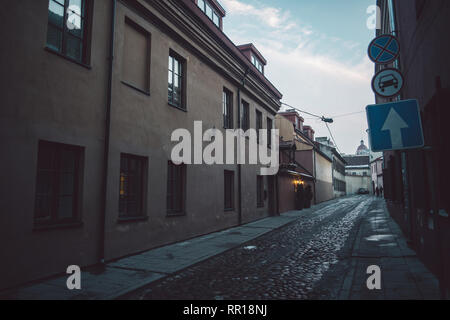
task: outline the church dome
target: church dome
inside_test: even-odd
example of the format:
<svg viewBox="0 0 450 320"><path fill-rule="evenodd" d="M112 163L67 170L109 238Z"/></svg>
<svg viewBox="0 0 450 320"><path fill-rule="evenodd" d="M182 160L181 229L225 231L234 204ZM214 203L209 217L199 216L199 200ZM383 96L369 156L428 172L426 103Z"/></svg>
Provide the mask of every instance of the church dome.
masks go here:
<svg viewBox="0 0 450 320"><path fill-rule="evenodd" d="M359 155L366 155L370 153L368 147L365 145L363 140L361 140L361 144L358 148L356 154Z"/></svg>

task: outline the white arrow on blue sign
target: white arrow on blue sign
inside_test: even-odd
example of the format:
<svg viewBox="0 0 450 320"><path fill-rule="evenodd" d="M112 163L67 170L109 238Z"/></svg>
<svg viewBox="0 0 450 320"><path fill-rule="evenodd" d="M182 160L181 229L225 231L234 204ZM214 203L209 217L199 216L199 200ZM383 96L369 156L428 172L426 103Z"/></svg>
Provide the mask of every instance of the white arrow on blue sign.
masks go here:
<svg viewBox="0 0 450 320"><path fill-rule="evenodd" d="M417 100L406 100L386 104L370 105L366 108L369 130L370 143L373 152L377 152L393 150L399 150L421 148L424 146L424 139L419 106Z"/></svg>

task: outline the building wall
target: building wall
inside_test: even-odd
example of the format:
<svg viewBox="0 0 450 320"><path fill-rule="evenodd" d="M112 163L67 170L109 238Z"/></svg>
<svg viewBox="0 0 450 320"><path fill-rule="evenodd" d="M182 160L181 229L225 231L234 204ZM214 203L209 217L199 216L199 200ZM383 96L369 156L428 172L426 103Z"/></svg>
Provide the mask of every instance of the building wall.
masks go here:
<svg viewBox="0 0 450 320"><path fill-rule="evenodd" d="M279 193L279 209L280 213L284 213L290 211L296 210L296 203L295 192L294 177L290 175L286 174L278 175Z"/></svg>
<svg viewBox="0 0 450 320"><path fill-rule="evenodd" d="M298 173L306 174L312 178L308 179L307 179L284 172L278 175L279 196L279 212L282 213L298 209L297 208L296 201L295 184L294 182L301 178L306 185L310 184L313 194L313 203L314 201L314 197L315 183L312 177L313 173L313 155L312 146L306 145L299 135L294 129L293 123L297 117L295 112L289 115L283 114L278 114L276 117L276 128L280 130L280 138L285 142L295 142L295 161L301 165L294 170ZM287 154L282 152L280 157L281 161L281 164L290 164L291 159L289 159ZM299 125L303 122L302 118L300 118Z"/></svg>
<svg viewBox="0 0 450 320"><path fill-rule="evenodd" d="M317 143L317 147L330 158L333 160L332 167L332 173L333 193L335 198L344 196L346 193L345 191L339 190L338 181L345 183L345 165L341 158L336 155L337 152L333 145L328 138L322 137L316 139ZM340 172L338 169L339 166L341 166L344 173Z"/></svg>
<svg viewBox="0 0 450 320"><path fill-rule="evenodd" d="M5 35L5 43L15 43L0 52L1 61L9 61L4 74L9 79L10 87L5 93L1 116L2 163L8 168L0 185L3 196L1 202L7 215L1 215L1 242L10 244L0 251L0 260L9 262L2 265L0 287L7 287L58 273L64 273L68 265L88 266L99 262L101 200L106 97L108 78L108 59L111 1L94 1L91 68L81 66L44 50L47 32L48 1L19 1L7 5L8 13L1 22L13 31ZM193 121L203 120L203 129L223 128L222 105L222 92L224 87L233 92L234 121L237 126L238 87L246 67L227 51L199 24L175 3L163 2L154 7L143 1L118 1L116 21L115 48L111 118L110 156L108 160L108 174L105 240L105 259L109 260L237 225L239 221L238 204L238 165L187 165L186 215L179 217L168 217L166 211L167 165L173 144L170 140L172 131L183 127L193 132ZM75 228L34 231L33 223L38 143L39 139L81 146L85 149L82 201L82 225ZM147 220L125 223L119 220L120 153L127 153L148 158L147 191L145 197ZM149 94L134 89L122 82L136 74L124 72L125 16L150 34ZM263 113L263 127L266 128L267 118L274 119L280 103L254 75L250 74L240 96L250 104L250 124L255 127L257 108ZM169 49L186 59L186 90L187 112L169 106L167 102L167 78ZM256 166L242 166L242 224L272 215L267 197L264 208L257 209L256 182L260 167ZM224 169L235 171L235 211L224 212ZM269 191L273 179L265 177L265 190ZM130 49L141 50L137 43ZM200 42L205 33L208 40ZM136 4L140 11L133 9Z"/></svg>
<svg viewBox="0 0 450 320"><path fill-rule="evenodd" d="M450 27L450 3L446 1L393 1L394 6L395 20L389 21L388 16L384 15L383 26L396 23L401 49L398 66L406 78L400 99L417 99L420 107L427 149L419 150L388 152L384 153L385 166L384 187L390 211L410 238L413 245L422 259L440 278L442 287L446 287L450 295L450 247L446 239L450 229L448 214L450 210L447 183L450 177L448 166L449 149L446 137L446 124L449 114L448 107L450 99L450 65L448 58L450 51L450 43L443 40ZM388 0L378 0L383 12L388 12ZM380 32L390 32L385 26Z"/></svg>
<svg viewBox="0 0 450 320"><path fill-rule="evenodd" d="M285 142L289 142L294 141L295 131L294 127L291 121L289 120L285 117L279 114L277 114L275 120L275 126L279 131L279 135L281 140Z"/></svg>
<svg viewBox="0 0 450 320"><path fill-rule="evenodd" d="M104 122L108 73L107 63L109 43L109 21L110 1L94 1L95 28L93 29L90 68L79 65L58 56L44 49L47 35L48 1L28 1L8 2L0 14L4 45L0 51L2 78L7 80L7 90L2 90L2 106L0 110L0 142L2 146L1 161L4 170L0 184L2 213L0 217L0 240L3 245L0 251L0 288L58 273L64 273L69 264L89 265L98 262L98 243L101 203L101 195L103 160ZM81 215L84 223L82 227L41 230L34 228L34 217L38 147L39 139L84 147L84 165Z"/></svg>
<svg viewBox="0 0 450 320"><path fill-rule="evenodd" d="M371 169L372 183L373 189L380 188L384 187L383 186L383 159L381 158L382 159L378 159L371 163Z"/></svg>
<svg viewBox="0 0 450 320"><path fill-rule="evenodd" d="M346 181L346 176L339 171L333 166L333 179L341 181L345 183ZM334 196L337 197L341 197L346 195L346 191L341 191L336 187L334 187ZM337 164L338 163L345 168L345 164L338 158L335 156L334 155L334 160Z"/></svg>
<svg viewBox="0 0 450 320"><path fill-rule="evenodd" d="M351 169L347 171L345 180L346 182L347 195L357 194L358 190L362 188L369 190L369 192L373 192L372 183L370 172L370 169L365 170ZM356 175L352 174L356 171ZM362 174L365 173L365 175Z"/></svg>
<svg viewBox="0 0 450 320"><path fill-rule="evenodd" d="M324 157L320 154L316 152L315 154L316 166L316 202L319 203L324 202L330 200L334 198L334 193L332 175L332 162L328 159Z"/></svg>
<svg viewBox="0 0 450 320"><path fill-rule="evenodd" d="M299 168L300 171L307 174L313 174L314 176L314 161L313 152L312 150L308 150L302 151L298 150L295 155L296 161L302 165L308 172L304 172L302 171L306 171L301 168Z"/></svg>

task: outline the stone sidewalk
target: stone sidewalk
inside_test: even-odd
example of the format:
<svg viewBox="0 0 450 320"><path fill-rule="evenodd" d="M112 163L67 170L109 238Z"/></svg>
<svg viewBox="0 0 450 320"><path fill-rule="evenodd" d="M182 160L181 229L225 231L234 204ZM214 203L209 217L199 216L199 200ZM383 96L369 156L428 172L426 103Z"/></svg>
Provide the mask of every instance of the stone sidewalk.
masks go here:
<svg viewBox="0 0 450 320"><path fill-rule="evenodd" d="M102 268L88 268L82 269L81 282L82 289L70 291L66 286L67 275L60 276L6 291L0 293L0 299L39 300L77 300L81 299L100 300L116 299L124 295L177 272L234 248L238 247L263 235L294 222L300 218L326 206L333 205L337 199L314 206L308 210L290 212L279 216L267 218L241 226L199 237L180 243L170 245L108 263Z"/></svg>
<svg viewBox="0 0 450 320"><path fill-rule="evenodd" d="M349 271L345 278L339 297L340 300L423 300L440 299L439 283L437 279L419 260L415 252L409 248L400 228L389 215L384 201L380 199L363 219L355 241L352 254L350 258L350 266ZM382 286L381 290L369 291L366 284L368 277L367 268L372 265L381 267L381 280Z"/></svg>

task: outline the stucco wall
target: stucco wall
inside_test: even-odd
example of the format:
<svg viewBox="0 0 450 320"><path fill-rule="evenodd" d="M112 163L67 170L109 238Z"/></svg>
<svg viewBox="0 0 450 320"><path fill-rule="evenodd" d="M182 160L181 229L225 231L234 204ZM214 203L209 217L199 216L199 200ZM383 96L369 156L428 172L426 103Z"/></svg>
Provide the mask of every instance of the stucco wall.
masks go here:
<svg viewBox="0 0 450 320"><path fill-rule="evenodd" d="M45 50L49 1L15 1L2 11L2 25L7 25L11 32L5 33L3 41L15 45L4 46L0 53L0 61L9 61L1 73L9 82L0 111L2 152L1 161L6 169L0 184L2 207L0 241L5 244L0 251L0 261L8 261L1 264L0 287L7 287L51 275L65 272L68 265L88 266L99 262L100 224L105 112L107 98L109 37L111 8L109 1L95 1L90 68L81 66ZM186 216L169 218L166 213L167 162L173 145L170 141L171 131L184 127L192 132L194 121L203 120L203 129L223 128L222 105L222 91L225 87L234 93L234 123L237 124L237 88L245 69L240 65L231 66L220 64L236 60L215 43L200 45L192 40L169 19L142 1L142 5L169 26L165 29L118 2L116 25L111 124L111 138L108 174L105 247L106 261L166 244L237 225L238 221L238 165L187 166L187 191ZM85 150L81 209L82 225L74 228L35 231L33 225L38 143L40 139L80 146ZM118 223L120 164L121 152L148 157L146 207L147 221ZM123 84L123 35L125 15L151 34L150 91L148 95ZM169 106L167 100L168 56L170 48L186 59L187 69L187 113ZM265 208L256 209L256 178L260 168L256 166L242 166L242 223L269 216L269 200L265 200ZM278 104L261 84L251 74L241 95L250 105L250 123L254 128L256 120L255 110L259 109L263 114L263 128L267 117L274 118ZM235 171L235 212L224 212L224 169ZM264 178L265 189L269 190L269 178ZM206 50L207 45L216 46L214 50ZM189 30L200 27L193 24ZM214 52L222 57L212 56Z"/></svg>
<svg viewBox="0 0 450 320"><path fill-rule="evenodd" d="M333 183L332 176L332 162L320 154L316 152L315 158L316 160L316 199L317 203L319 203L330 200L334 198L334 191L332 181Z"/></svg>
<svg viewBox="0 0 450 320"><path fill-rule="evenodd" d="M288 142L293 141L294 137L294 127L292 122L285 117L281 115L277 115L275 119L275 125L279 132L280 137L283 141Z"/></svg>
<svg viewBox="0 0 450 320"><path fill-rule="evenodd" d="M48 18L48 1L9 1L1 12L2 40L4 44L0 52L2 79L7 80L7 90L2 90L2 105L0 109L0 142L2 149L0 156L4 170L0 184L1 203L0 226L0 241L2 245L0 252L0 287L5 287L57 273L65 273L68 264L88 265L98 262L98 237L101 202L101 178L103 155L104 123L104 113L106 102L107 67L110 1L94 1L95 27L92 32L91 69L81 66L45 50ZM81 214L83 222L83 227L63 229L36 230L34 226L34 213L38 148L39 139L85 147Z"/></svg>
<svg viewBox="0 0 450 320"><path fill-rule="evenodd" d="M356 194L360 188L363 188L369 190L369 192L372 192L372 187L371 178L369 175L365 176L360 175L358 176L347 175L346 177L346 181L347 187L346 185L348 195Z"/></svg>
<svg viewBox="0 0 450 320"><path fill-rule="evenodd" d="M293 180L293 177L289 175L281 175L278 177L279 189L279 207L280 213L284 213L289 211L296 210L296 205L295 192Z"/></svg>

